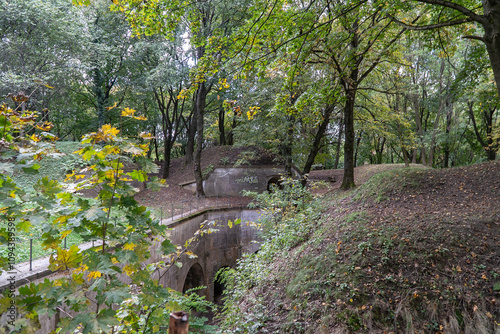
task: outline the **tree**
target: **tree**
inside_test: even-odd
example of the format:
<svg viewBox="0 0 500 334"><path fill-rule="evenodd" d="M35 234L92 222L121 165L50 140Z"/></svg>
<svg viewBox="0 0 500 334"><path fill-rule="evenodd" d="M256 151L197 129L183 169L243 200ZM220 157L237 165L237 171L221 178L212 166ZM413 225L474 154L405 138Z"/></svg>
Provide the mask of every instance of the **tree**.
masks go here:
<svg viewBox="0 0 500 334"><path fill-rule="evenodd" d="M372 6L361 2L345 4L334 4L328 1L316 1L306 5L296 2L293 7L279 1L272 4L265 2L257 3L252 9L254 16L242 30L240 39L245 43L243 47L246 62L250 65L260 62L264 66L268 65L263 59L282 50L292 55L296 63L306 62L326 64L336 73L335 80L339 80L340 86L343 90L345 143L344 148L344 178L341 188L346 189L354 187L354 156L355 140L354 117L356 96L360 85L387 55L391 48L406 29L396 30L377 3ZM300 28L296 23L300 21Z"/></svg>
<svg viewBox="0 0 500 334"><path fill-rule="evenodd" d="M393 15L388 15L396 22L407 29L414 30L432 30L461 25L467 28L462 38L478 40L484 43L486 47L497 88L498 95L500 98L500 2L493 0L487 0L483 1L479 4L473 1L464 2L441 0L414 0L410 1L403 1L400 3L405 14L400 15L405 16L412 11L408 11L416 2L423 7L422 10L431 14L429 18L425 20L420 20L411 24L404 23L402 19L395 18L401 14L397 12ZM479 27L483 29L483 36L476 35L480 34ZM475 24L472 28L469 23ZM418 8L415 12L421 11ZM483 13L480 14L481 8Z"/></svg>
<svg viewBox="0 0 500 334"><path fill-rule="evenodd" d="M170 312L178 305L204 310L209 304L193 293L188 298L186 294L162 287L155 278L154 272L165 271L187 250L176 247L163 237L166 227L150 217L149 212L133 199L134 189L127 182L131 180L148 181L148 173L155 172L156 166L145 158L149 143L137 143L131 138L121 137L119 129L106 124L97 131L86 135L81 142L82 148L77 152L90 166L82 171L73 171L63 183L46 178L39 178L35 186L36 194L30 195L18 188L10 177L3 172L0 176L0 198L2 207L0 218L9 222L9 226L0 228L0 244L12 244L15 229L28 231L33 224L43 224L43 246L54 251L50 258L50 270L68 270L68 275L52 280L46 279L39 284L31 283L19 288L19 295L7 294L0 299L0 312L4 313L16 297L16 306L21 317L9 323L9 329L31 331L39 328L38 315L56 316L57 326L62 332L107 333L122 331L129 333L145 333L165 322ZM39 167L35 161L55 152L51 142L55 139L49 132L49 125L37 121L36 112L14 110L2 104L0 120L3 129L0 133L0 168L8 173L17 170L35 175ZM86 241L95 241L97 246L81 252L76 245L68 249L63 248L62 240L71 233L77 233ZM151 257L151 246L172 261L150 263L144 268L142 263ZM86 188L100 189L98 195L94 200L80 197L74 192ZM121 118L143 119L133 110L126 108L121 112ZM22 165L8 161L19 153L15 149L23 142ZM125 172L123 167L133 161L141 165L142 169ZM37 130L31 135L20 135L22 128L34 126ZM4 257L0 257L2 268L12 269L13 264ZM161 186L159 180L151 180L151 186ZM149 134L141 134L142 139L150 139ZM127 284L122 280L127 276Z"/></svg>
<svg viewBox="0 0 500 334"><path fill-rule="evenodd" d="M193 134L196 127L196 150L194 154L194 171L196 182L196 192L198 197L204 197L203 180L200 161L204 140L204 119L207 102L207 97L217 81L217 74L224 59L226 46L229 40L226 36L233 25L240 20L240 14L245 7L244 3L236 3L229 1L223 1L216 3L208 1L191 3L186 6L181 6L175 1L138 2L130 0L115 0L113 8L121 11L125 14L136 34L143 34L148 35L159 33L170 39L178 32L187 34L190 38L190 43L193 50L193 61L197 64L192 72L190 93L193 93L194 112L192 122L190 126L190 134ZM188 139L187 160L189 163L191 151ZM185 92L182 96L186 98L189 94Z"/></svg>

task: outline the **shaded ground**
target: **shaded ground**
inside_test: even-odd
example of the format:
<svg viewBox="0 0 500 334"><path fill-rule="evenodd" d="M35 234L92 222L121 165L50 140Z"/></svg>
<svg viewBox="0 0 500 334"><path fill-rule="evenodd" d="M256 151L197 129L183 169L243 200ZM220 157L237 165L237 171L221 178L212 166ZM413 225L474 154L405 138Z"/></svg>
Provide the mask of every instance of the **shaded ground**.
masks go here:
<svg viewBox="0 0 500 334"><path fill-rule="evenodd" d="M320 170L311 172L309 178L313 191L324 196L326 208L324 215L330 217L321 225L315 226L309 241L291 251L283 258L276 258L272 266L274 270L267 281L253 288L251 293L263 296L262 303L268 311L265 324L268 331L294 333L470 333L500 333L500 160L466 167L437 170L415 165L408 169L401 165L366 165L355 168L355 182L359 187L350 193L338 190L342 181L343 170ZM142 203L155 208L184 207L195 200L194 194L179 187L179 183L192 180L192 167L184 165L181 158L172 162L172 176L166 181L170 186L157 193L143 191L137 197ZM239 159L241 153L229 147L207 149L204 156L203 167L232 164ZM240 198L207 198L206 206L224 203L242 203ZM243 299L242 304L247 312L263 307Z"/></svg>
<svg viewBox="0 0 500 334"><path fill-rule="evenodd" d="M308 240L274 260L270 277L247 293L264 296L260 307L250 300L242 300L240 306L250 317L254 309L265 308L269 315L265 318L264 327L269 332L304 333L413 333L457 334L500 333L500 160L459 168L437 170L415 166L409 170L392 166L362 166L356 170L356 183L363 186L352 192L331 191L325 197L326 211L321 215L330 217L323 222L314 226ZM324 180L340 171L318 171ZM380 174L385 169L394 169Z"/></svg>

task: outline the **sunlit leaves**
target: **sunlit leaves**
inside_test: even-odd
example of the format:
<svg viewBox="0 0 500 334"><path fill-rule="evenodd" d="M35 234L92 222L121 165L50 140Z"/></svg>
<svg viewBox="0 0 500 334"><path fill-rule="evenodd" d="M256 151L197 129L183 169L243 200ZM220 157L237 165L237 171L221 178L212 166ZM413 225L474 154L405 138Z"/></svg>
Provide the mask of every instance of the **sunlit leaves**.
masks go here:
<svg viewBox="0 0 500 334"><path fill-rule="evenodd" d="M104 124L97 132L93 132L89 134L84 136L82 143L91 143L108 142L114 140L119 132L121 131L116 128L115 128L108 124Z"/></svg>
<svg viewBox="0 0 500 334"><path fill-rule="evenodd" d="M83 257L79 250L78 246L74 245L68 250L62 248L58 248L55 256L51 254L49 269L53 271L60 270L66 270L70 268L77 268L82 260Z"/></svg>

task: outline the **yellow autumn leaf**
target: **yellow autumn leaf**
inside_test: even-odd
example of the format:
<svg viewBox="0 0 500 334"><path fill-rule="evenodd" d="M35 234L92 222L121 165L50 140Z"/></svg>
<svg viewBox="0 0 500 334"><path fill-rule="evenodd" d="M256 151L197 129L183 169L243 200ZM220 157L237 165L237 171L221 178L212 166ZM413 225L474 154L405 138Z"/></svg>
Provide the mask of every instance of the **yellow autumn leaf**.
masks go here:
<svg viewBox="0 0 500 334"><path fill-rule="evenodd" d="M98 271L92 271L87 275L87 279L95 279L100 277L103 275Z"/></svg>
<svg viewBox="0 0 500 334"><path fill-rule="evenodd" d="M133 251L137 245L136 245L133 243L126 243L123 247L124 250L129 250Z"/></svg>
<svg viewBox="0 0 500 334"><path fill-rule="evenodd" d="M138 136L144 139L153 139L156 138L149 133L145 132L140 132Z"/></svg>
<svg viewBox="0 0 500 334"><path fill-rule="evenodd" d="M147 118L146 117L141 115L142 116L133 116L134 119L141 120L147 120Z"/></svg>
<svg viewBox="0 0 500 334"><path fill-rule="evenodd" d="M121 116L128 117L133 116L135 114L136 110L128 108L126 108L121 112Z"/></svg>
<svg viewBox="0 0 500 334"><path fill-rule="evenodd" d="M84 264L80 266L74 270L74 273L78 273L87 271L89 269L87 265Z"/></svg>
<svg viewBox="0 0 500 334"><path fill-rule="evenodd" d="M67 237L72 231L73 230L69 230L62 232L62 233L60 238L63 239ZM66 215L65 217L67 217Z"/></svg>
<svg viewBox="0 0 500 334"><path fill-rule="evenodd" d="M33 135L29 137L29 138L35 142L37 142L41 141L40 137L34 134Z"/></svg>
<svg viewBox="0 0 500 334"><path fill-rule="evenodd" d="M123 272L124 271L126 275L130 276L135 272L134 268L129 265L127 265L123 268Z"/></svg>
<svg viewBox="0 0 500 334"><path fill-rule="evenodd" d="M109 110L107 111L111 110L117 106L117 102L115 102L113 106L106 107L106 110Z"/></svg>
<svg viewBox="0 0 500 334"><path fill-rule="evenodd" d="M106 124L102 126L101 130L103 134L103 135L107 136L116 137L116 136L120 131L116 128L115 128L108 124Z"/></svg>
<svg viewBox="0 0 500 334"><path fill-rule="evenodd" d="M66 182L70 179L75 175L74 171L73 170L71 174L66 174L66 178L65 178L64 182Z"/></svg>

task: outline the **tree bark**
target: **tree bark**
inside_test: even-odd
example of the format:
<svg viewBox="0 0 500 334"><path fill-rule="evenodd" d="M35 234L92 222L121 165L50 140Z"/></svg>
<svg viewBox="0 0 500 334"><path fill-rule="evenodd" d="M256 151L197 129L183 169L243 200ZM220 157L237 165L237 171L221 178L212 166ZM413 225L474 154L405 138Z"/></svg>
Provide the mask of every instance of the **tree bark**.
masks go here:
<svg viewBox="0 0 500 334"><path fill-rule="evenodd" d="M205 194L203 186L203 179L201 167L201 156L203 144L204 136L203 134L204 130L204 111L206 104L206 97L208 92L205 85L205 82L200 82L196 94L196 101L195 105L196 111L196 125L197 129L196 144L196 148L194 158L194 169L196 184L196 197L205 197Z"/></svg>
<svg viewBox="0 0 500 334"><path fill-rule="evenodd" d="M333 168L337 170L338 166L340 158L340 150L342 139L343 134L344 122L343 118L340 118L338 126L339 127L338 138L336 145L336 154Z"/></svg>
<svg viewBox="0 0 500 334"><path fill-rule="evenodd" d="M355 99L357 91L357 87L353 87L348 83L349 87L346 92L346 101L344 111L345 140L344 145L344 174L341 189L347 190L355 187L354 176L354 169L355 165L354 158L355 134L354 127L354 115ZM351 76L357 78L357 69L352 71Z"/></svg>
<svg viewBox="0 0 500 334"><path fill-rule="evenodd" d="M285 140L282 149L282 153L285 159L285 175L290 176L292 175L292 164L293 142L293 135L295 123L295 117L290 115L291 116L286 116L287 123L287 127Z"/></svg>
<svg viewBox="0 0 500 334"><path fill-rule="evenodd" d="M500 97L500 1L496 0L482 0L484 14L487 24L482 24L485 31L483 39L486 46L493 72L499 97Z"/></svg>
<svg viewBox="0 0 500 334"><path fill-rule="evenodd" d="M321 142L323 138L327 128L330 121L331 115L334 109L334 106L330 105L325 108L325 112L323 116L323 119L317 131L309 154L302 172L304 174L308 174L310 171L316 157L321 147Z"/></svg>
<svg viewBox="0 0 500 334"><path fill-rule="evenodd" d="M225 112L223 107L222 106L219 108L218 117L219 139L219 145L223 146L226 145L226 141L225 126Z"/></svg>
<svg viewBox="0 0 500 334"><path fill-rule="evenodd" d="M185 162L186 165L192 162L193 162L194 154L195 141L197 130L197 111L196 106L193 111L193 113L189 123L188 136L186 147Z"/></svg>

